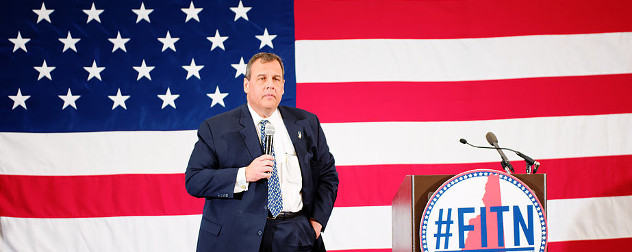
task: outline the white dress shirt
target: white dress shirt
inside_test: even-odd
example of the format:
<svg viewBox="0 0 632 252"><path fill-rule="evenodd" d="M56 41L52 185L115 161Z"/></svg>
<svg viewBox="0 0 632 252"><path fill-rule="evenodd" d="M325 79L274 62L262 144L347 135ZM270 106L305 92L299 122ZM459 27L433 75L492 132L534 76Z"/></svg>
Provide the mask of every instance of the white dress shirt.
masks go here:
<svg viewBox="0 0 632 252"><path fill-rule="evenodd" d="M261 126L260 121L266 119L273 125L275 132L273 139L273 145L281 189L283 204L283 212L297 212L301 210L303 206L302 200L302 196L300 192L302 187L302 177L300 167L296 153L278 108L267 118L263 118L256 113L248 103L248 108L253 119L254 126L257 131L257 135L261 143L260 128ZM238 170L234 192L237 193L247 191L248 187L245 176L245 166Z"/></svg>

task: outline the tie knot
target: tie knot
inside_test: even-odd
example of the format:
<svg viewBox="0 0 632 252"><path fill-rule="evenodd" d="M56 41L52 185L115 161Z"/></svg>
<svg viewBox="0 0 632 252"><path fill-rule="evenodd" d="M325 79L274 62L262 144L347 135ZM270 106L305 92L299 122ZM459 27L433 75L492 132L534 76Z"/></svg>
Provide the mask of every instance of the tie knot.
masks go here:
<svg viewBox="0 0 632 252"><path fill-rule="evenodd" d="M268 122L269 124L269 121L265 119L260 121L261 125L265 127Z"/></svg>

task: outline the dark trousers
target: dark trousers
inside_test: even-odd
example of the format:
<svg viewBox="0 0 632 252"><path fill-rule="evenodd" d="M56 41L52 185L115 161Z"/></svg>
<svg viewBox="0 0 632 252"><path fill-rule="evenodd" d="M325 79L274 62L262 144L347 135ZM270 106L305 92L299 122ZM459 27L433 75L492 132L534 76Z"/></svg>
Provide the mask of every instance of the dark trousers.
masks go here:
<svg viewBox="0 0 632 252"><path fill-rule="evenodd" d="M317 240L315 237L315 232L308 220L303 214L289 219L269 219L267 220L260 248L260 252L309 251L326 251L321 235Z"/></svg>

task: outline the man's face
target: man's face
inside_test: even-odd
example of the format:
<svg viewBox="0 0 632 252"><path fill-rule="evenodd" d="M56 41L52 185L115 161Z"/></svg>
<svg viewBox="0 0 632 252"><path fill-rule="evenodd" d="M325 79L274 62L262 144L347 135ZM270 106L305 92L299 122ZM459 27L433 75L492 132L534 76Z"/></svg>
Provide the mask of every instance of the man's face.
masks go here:
<svg viewBox="0 0 632 252"><path fill-rule="evenodd" d="M261 116L266 117L270 115L278 106L284 93L284 85L283 72L279 62L273 61L264 63L259 59L252 64L251 69L251 74L250 79L244 79L244 91L247 95L247 100L251 107Z"/></svg>

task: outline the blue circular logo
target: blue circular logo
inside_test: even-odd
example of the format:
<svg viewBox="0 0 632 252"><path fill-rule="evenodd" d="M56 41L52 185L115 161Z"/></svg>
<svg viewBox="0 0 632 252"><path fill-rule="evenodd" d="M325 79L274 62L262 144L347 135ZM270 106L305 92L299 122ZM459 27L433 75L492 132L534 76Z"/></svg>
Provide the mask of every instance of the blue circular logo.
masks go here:
<svg viewBox="0 0 632 252"><path fill-rule="evenodd" d="M506 173L493 170L474 170L459 174L444 183L437 189L429 200L422 216L420 234L421 250L442 252L467 250L472 252L507 251L537 251L544 252L547 244L547 228L545 214L540 203L533 193L526 185L516 178Z"/></svg>

